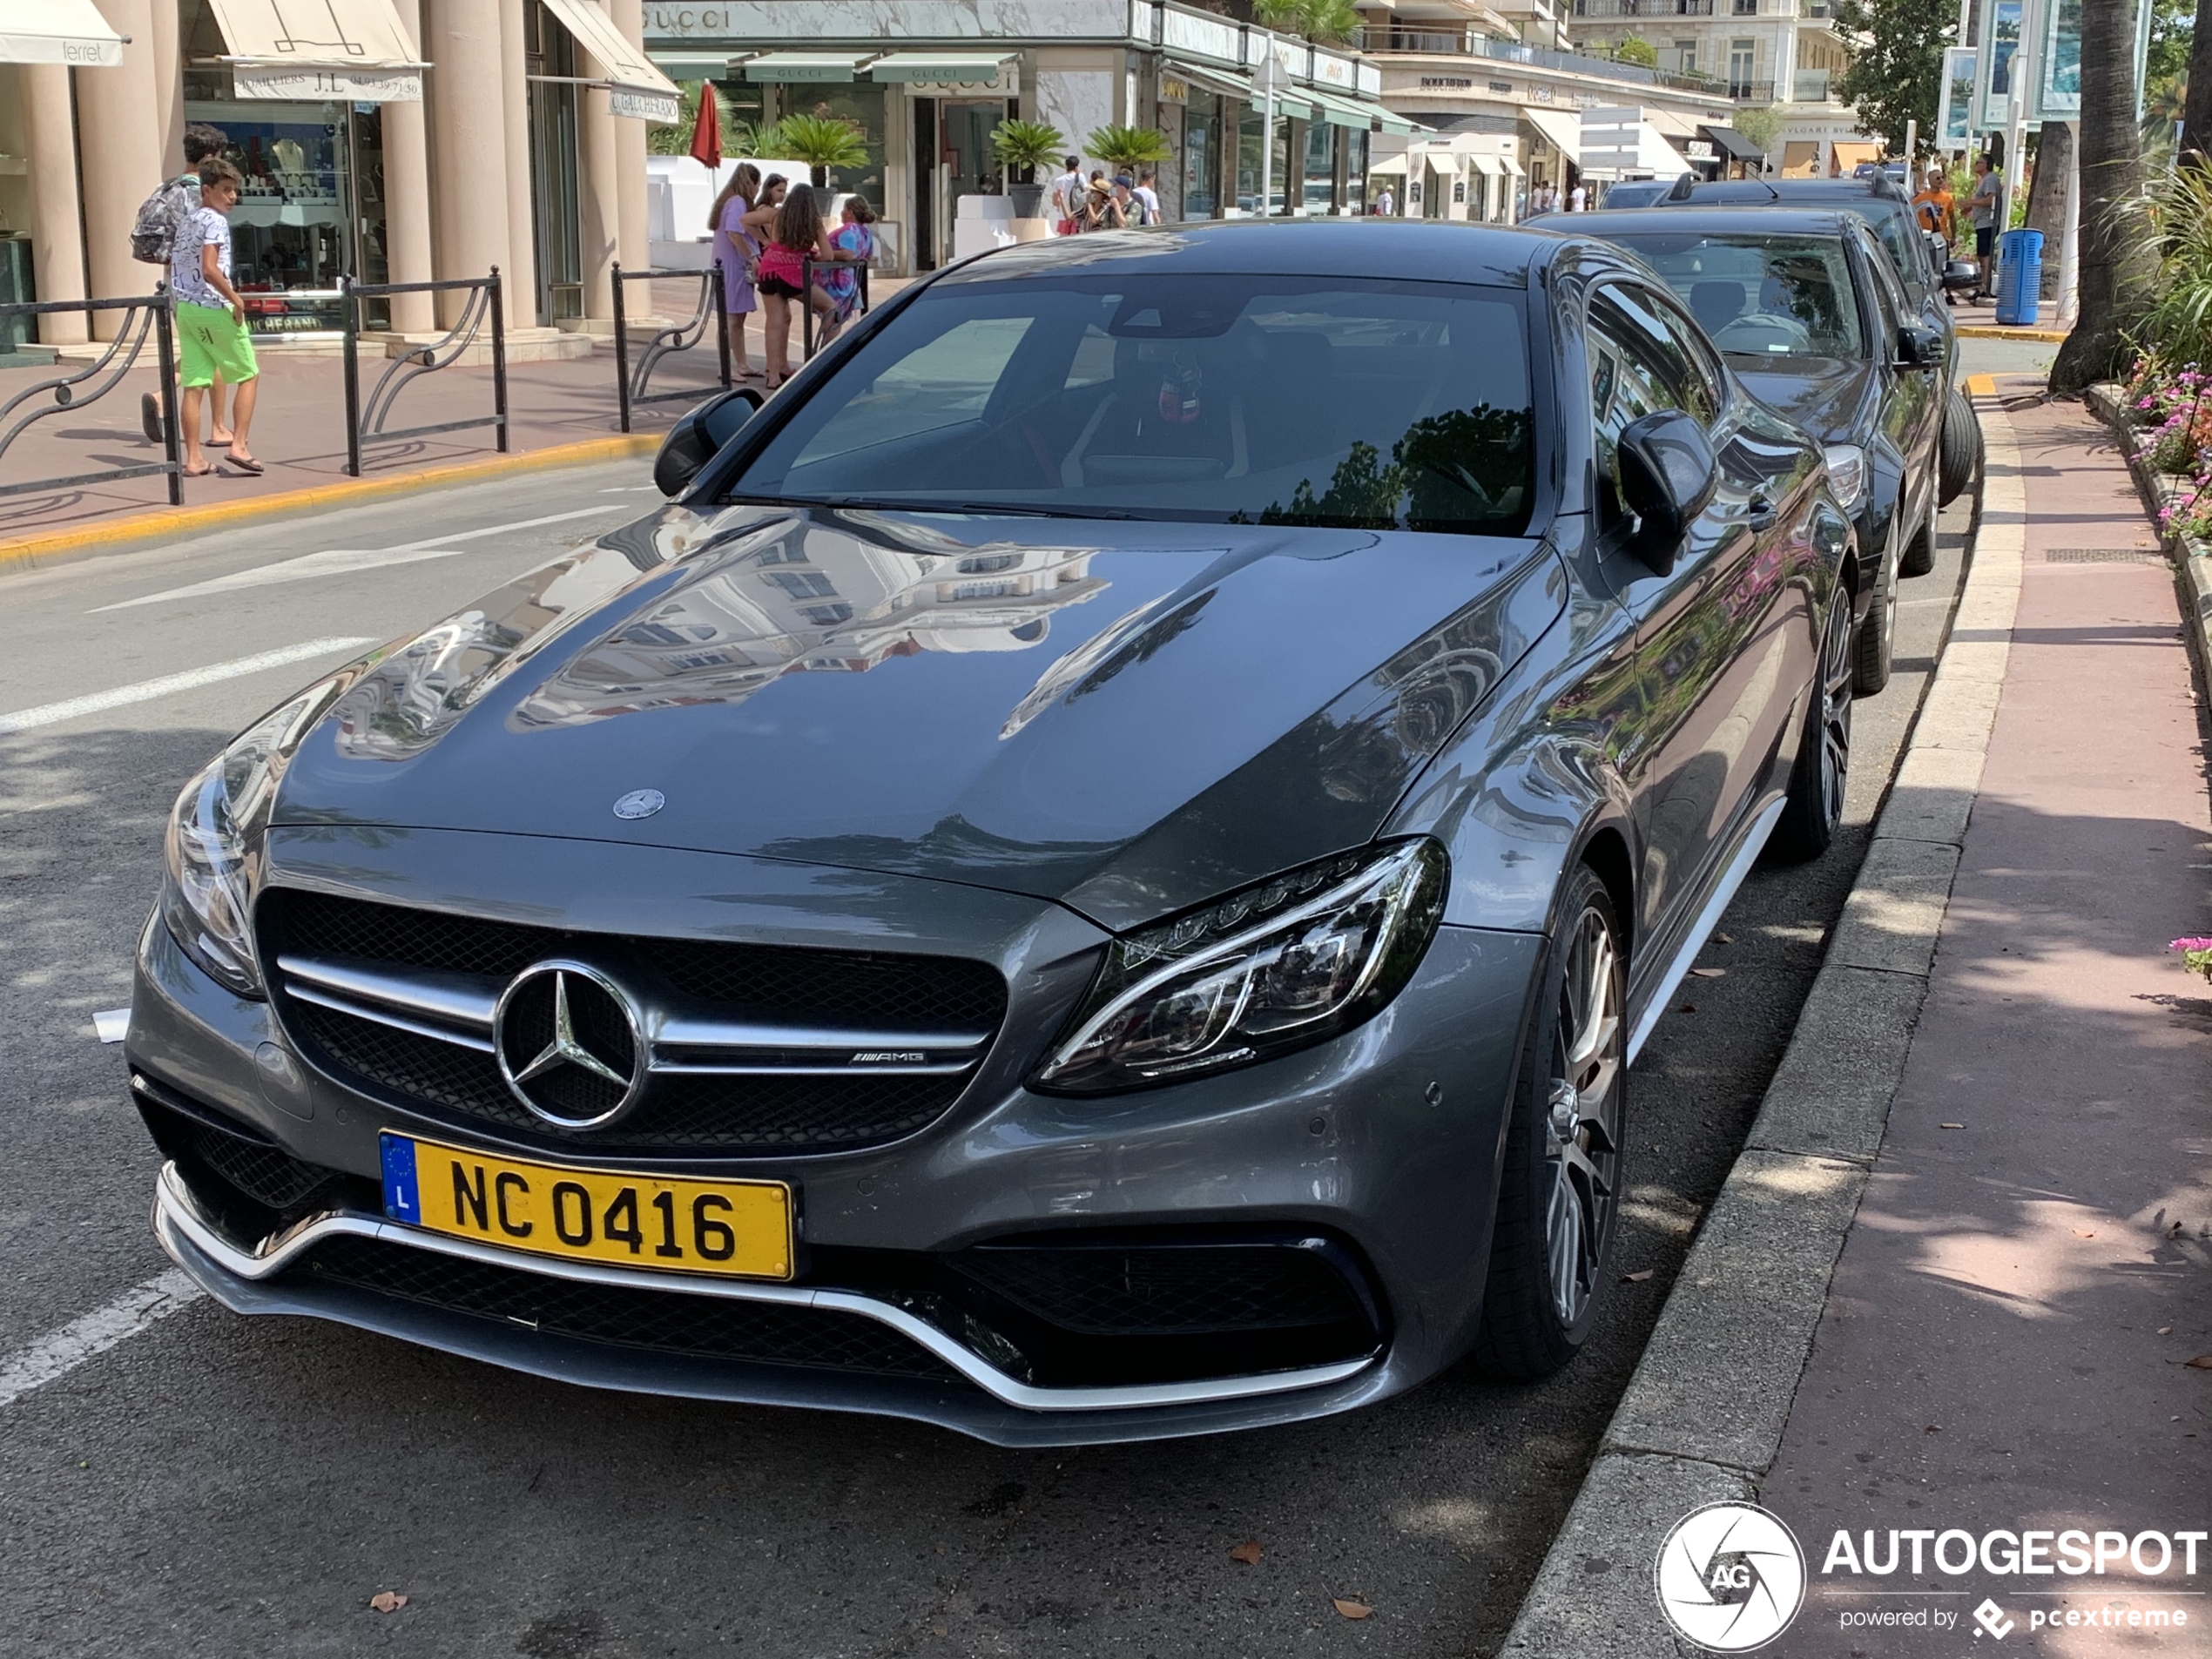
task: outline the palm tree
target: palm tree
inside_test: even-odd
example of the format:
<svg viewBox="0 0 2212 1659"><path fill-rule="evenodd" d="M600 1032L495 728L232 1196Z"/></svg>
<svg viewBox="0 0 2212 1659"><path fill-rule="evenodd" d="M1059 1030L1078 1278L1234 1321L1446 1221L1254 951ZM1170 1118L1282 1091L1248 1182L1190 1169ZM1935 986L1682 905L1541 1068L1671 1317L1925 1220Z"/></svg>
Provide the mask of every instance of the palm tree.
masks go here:
<svg viewBox="0 0 2212 1659"><path fill-rule="evenodd" d="M1253 0L1253 18L1265 26L1300 36L1318 44L1335 44L1351 39L1358 34L1362 21L1352 0Z"/></svg>
<svg viewBox="0 0 2212 1659"><path fill-rule="evenodd" d="M852 122L836 118L799 114L786 117L773 125L779 145L787 158L806 163L811 170L811 181L817 188L829 185L832 169L862 167L869 159L864 135Z"/></svg>
<svg viewBox="0 0 2212 1659"><path fill-rule="evenodd" d="M2147 299L2150 272L2148 251L2128 225L2125 205L2141 197L2144 182L2133 82L2134 3L2123 3L2111 26L2083 30L2080 66L2082 107L2079 132L2080 206L2077 260L2078 315L2051 368L2048 385L2054 393L2072 393L2120 373L2128 354L2126 334Z"/></svg>
<svg viewBox="0 0 2212 1659"><path fill-rule="evenodd" d="M1163 134L1152 128L1135 126L1109 125L1092 130L1085 144L1085 151L1116 172L1170 160L1175 152Z"/></svg>

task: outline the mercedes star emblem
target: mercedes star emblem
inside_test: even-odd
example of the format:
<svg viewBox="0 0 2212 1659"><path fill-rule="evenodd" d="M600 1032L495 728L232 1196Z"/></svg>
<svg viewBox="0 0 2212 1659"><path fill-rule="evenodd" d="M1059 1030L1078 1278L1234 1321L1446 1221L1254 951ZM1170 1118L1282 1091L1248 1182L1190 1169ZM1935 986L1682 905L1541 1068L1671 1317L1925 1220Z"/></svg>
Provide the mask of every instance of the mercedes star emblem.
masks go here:
<svg viewBox="0 0 2212 1659"><path fill-rule="evenodd" d="M494 1019L494 1042L500 1071L515 1097L540 1120L563 1130L590 1129L610 1123L635 1105L648 1074L642 1021L634 1002L620 987L596 968L575 961L550 961L536 963L519 974L499 999Z"/></svg>
<svg viewBox="0 0 2212 1659"><path fill-rule="evenodd" d="M627 820L647 818L659 812L665 806L665 795L658 790L648 788L629 792L618 798L612 808L615 817Z"/></svg>

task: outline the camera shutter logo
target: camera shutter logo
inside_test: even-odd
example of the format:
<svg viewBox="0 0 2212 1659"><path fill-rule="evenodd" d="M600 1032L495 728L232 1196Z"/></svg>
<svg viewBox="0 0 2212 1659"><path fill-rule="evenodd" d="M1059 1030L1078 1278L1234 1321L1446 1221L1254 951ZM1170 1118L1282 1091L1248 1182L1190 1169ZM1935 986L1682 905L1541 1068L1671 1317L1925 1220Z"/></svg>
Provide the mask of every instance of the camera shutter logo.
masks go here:
<svg viewBox="0 0 2212 1659"><path fill-rule="evenodd" d="M1712 1653L1752 1652L1773 1641L1786 1629L1805 1600L1806 1567L1801 1549L1787 1526L1771 1513L1751 1504L1723 1501L1701 1507L1677 1522L1662 1542L1655 1566L1655 1588L1661 1609L1677 1634Z"/></svg>

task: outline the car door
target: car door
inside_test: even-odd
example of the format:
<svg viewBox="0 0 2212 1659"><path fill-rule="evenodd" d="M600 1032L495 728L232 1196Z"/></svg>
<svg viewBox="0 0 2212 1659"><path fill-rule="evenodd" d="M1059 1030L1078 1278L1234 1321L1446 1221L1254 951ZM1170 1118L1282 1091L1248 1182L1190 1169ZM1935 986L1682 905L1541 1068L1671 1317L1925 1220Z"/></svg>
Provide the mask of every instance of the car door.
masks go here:
<svg viewBox="0 0 2212 1659"><path fill-rule="evenodd" d="M1635 626L1637 670L1645 701L1635 742L1622 759L1637 792L1635 812L1642 842L1639 936L1657 941L1683 898L1695 894L1744 792L1747 754L1758 735L1743 725L1732 661L1743 638L1743 619L1736 614L1756 556L1754 484L1723 462L1719 487L1683 540L1671 572L1659 574L1633 550L1633 524L1618 502L1615 442L1629 423L1659 408L1682 409L1707 427L1718 452L1728 448L1724 379L1685 343L1696 328L1665 300L1638 283L1616 280L1596 286L1588 299L1586 327L1602 520L1608 517L1607 569Z"/></svg>
<svg viewBox="0 0 2212 1659"><path fill-rule="evenodd" d="M1878 421L1881 432L1904 467L1899 521L1895 532L1900 550L1916 531L1930 502L1943 409L1936 373L1902 365L1898 362L1898 339L1900 326L1920 326L1907 295L1878 244L1863 230L1853 239L1861 277L1873 301L1873 356L1883 377L1883 403Z"/></svg>

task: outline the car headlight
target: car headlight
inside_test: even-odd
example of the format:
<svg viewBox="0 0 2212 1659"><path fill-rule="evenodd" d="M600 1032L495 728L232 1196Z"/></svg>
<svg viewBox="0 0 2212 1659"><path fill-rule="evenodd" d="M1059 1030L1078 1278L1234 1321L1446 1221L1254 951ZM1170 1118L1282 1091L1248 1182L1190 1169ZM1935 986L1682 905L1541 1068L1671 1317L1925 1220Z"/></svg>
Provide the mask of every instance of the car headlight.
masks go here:
<svg viewBox="0 0 2212 1659"><path fill-rule="evenodd" d="M243 996L260 998L266 995L250 933L250 907L260 879L263 838L283 767L305 734L351 678L349 675L320 681L255 723L234 739L182 789L170 816L165 840L167 871L160 906L165 924L187 956L225 987Z"/></svg>
<svg viewBox="0 0 2212 1659"><path fill-rule="evenodd" d="M1868 465L1864 449L1858 446L1845 443L1825 446L1824 457L1832 491L1838 502L1848 512L1855 512L1865 499L1868 486Z"/></svg>
<svg viewBox="0 0 2212 1659"><path fill-rule="evenodd" d="M1447 881L1447 855L1434 841L1417 840L1332 858L1283 874L1113 942L1089 994L1032 1085L1048 1093L1097 1094L1150 1087L1238 1067L1327 1039L1371 1017L1401 989L1423 954L1440 919Z"/></svg>

